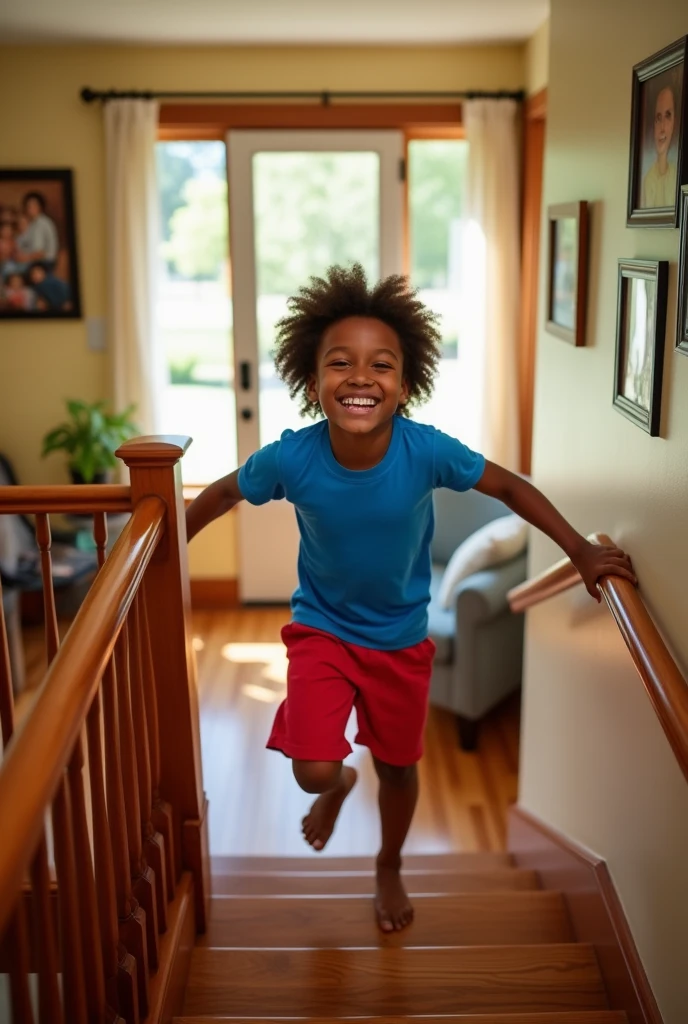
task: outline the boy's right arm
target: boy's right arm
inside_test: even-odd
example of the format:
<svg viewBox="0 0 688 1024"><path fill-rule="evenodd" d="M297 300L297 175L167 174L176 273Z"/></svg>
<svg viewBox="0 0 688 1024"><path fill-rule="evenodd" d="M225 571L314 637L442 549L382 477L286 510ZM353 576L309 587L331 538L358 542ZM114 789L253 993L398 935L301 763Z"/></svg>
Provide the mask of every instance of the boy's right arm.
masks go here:
<svg viewBox="0 0 688 1024"><path fill-rule="evenodd" d="M187 540L191 540L200 531L212 521L230 510L243 499L238 483L239 469L217 480L202 491L200 495L187 507L186 515Z"/></svg>

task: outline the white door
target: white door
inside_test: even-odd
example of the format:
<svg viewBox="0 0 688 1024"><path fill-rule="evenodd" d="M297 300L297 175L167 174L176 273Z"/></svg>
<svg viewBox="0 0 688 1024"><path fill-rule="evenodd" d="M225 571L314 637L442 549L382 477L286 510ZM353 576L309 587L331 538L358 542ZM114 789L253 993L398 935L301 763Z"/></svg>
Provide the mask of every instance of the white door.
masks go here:
<svg viewBox="0 0 688 1024"><path fill-rule="evenodd" d="M313 275L321 275L332 263L362 262L371 280L402 271L403 135L395 131L234 131L227 134L238 456L240 466L257 449L279 438L283 430L307 425L274 372L272 357L276 321L287 311L287 299ZM287 602L297 583L298 532L293 507L284 500L254 507L243 501L239 507L239 574L241 599L245 602Z"/></svg>

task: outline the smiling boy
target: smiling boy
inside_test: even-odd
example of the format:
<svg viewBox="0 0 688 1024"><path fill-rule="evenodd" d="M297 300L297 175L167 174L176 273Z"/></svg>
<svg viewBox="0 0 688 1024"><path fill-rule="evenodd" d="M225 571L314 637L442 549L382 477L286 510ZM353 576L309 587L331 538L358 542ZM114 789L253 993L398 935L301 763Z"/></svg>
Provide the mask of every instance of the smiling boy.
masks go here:
<svg viewBox="0 0 688 1024"><path fill-rule="evenodd" d="M361 266L331 268L324 279L315 278L290 300L289 313L278 325L275 365L304 412L324 418L259 450L238 470L210 485L187 509L188 538L243 499L255 504L285 498L294 504L301 537L298 564L299 585L292 599L292 620L282 631L289 659L287 697L278 710L268 746L291 758L294 776L304 791L319 795L302 823L304 838L316 851L325 848L343 803L356 782L355 769L342 763L351 750L344 733L353 706L357 709L358 742L369 747L378 777L382 843L377 859L375 911L382 931L400 930L412 921L413 911L401 879L401 850L412 820L418 793L417 763L421 756L434 645L427 635L434 488L477 489L496 498L554 539L572 559L591 594L599 600L596 583L602 575L617 574L635 581L629 558L619 549L595 547L573 529L538 490L442 432L408 419L408 411L430 396L441 352L435 317L409 289L404 277L390 276L369 289Z"/></svg>

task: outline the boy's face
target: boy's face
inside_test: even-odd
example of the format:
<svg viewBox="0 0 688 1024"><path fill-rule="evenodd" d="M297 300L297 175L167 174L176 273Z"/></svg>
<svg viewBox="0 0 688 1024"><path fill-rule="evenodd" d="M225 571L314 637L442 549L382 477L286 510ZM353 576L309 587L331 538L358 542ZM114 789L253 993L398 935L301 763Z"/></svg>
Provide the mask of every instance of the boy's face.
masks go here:
<svg viewBox="0 0 688 1024"><path fill-rule="evenodd" d="M657 153L662 156L667 153L671 144L674 128L674 97L672 89L666 87L658 95L655 109L654 126L654 136Z"/></svg>
<svg viewBox="0 0 688 1024"><path fill-rule="evenodd" d="M45 279L46 275L44 268L37 265L31 268L29 276L32 283L37 284L41 283Z"/></svg>
<svg viewBox="0 0 688 1024"><path fill-rule="evenodd" d="M379 428L393 417L399 405L407 401L408 389L403 377L403 355L397 334L391 327L376 319L368 317L349 317L334 324L325 332L317 352L316 371L309 382L308 396L311 401L319 401L325 415L329 422L350 433L365 434Z"/></svg>

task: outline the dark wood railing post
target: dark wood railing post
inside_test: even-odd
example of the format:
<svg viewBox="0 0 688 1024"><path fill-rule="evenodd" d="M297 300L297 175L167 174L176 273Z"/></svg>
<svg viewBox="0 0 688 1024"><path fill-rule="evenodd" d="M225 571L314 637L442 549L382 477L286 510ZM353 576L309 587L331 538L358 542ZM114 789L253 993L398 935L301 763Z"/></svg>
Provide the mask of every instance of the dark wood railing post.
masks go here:
<svg viewBox="0 0 688 1024"><path fill-rule="evenodd" d="M175 878L182 869L193 871L195 883L196 924L199 931L204 931L210 890L209 876L207 803L203 789L196 673L190 633L190 590L180 460L191 442L186 436L139 437L122 446L116 453L130 469L132 502L134 506L147 495L160 496L167 506L164 535L147 569L145 590L152 657L155 670L160 746L160 789L162 796L172 807L174 826L174 856Z"/></svg>

